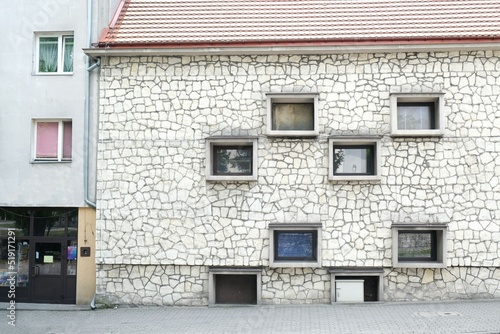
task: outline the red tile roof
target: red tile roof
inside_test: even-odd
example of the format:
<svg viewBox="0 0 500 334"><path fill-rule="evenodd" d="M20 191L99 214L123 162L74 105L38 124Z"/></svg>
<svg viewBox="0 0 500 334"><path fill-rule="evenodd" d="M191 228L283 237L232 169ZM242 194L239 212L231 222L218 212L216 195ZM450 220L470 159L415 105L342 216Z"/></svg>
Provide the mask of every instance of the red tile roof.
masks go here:
<svg viewBox="0 0 500 334"><path fill-rule="evenodd" d="M418 41L425 43L435 43L451 41L497 41L500 37L500 1L481 0L309 0L123 0L109 28L104 30L99 41L100 47L166 47L191 46L264 45L308 44L365 43L373 44L390 41L403 44Z"/></svg>

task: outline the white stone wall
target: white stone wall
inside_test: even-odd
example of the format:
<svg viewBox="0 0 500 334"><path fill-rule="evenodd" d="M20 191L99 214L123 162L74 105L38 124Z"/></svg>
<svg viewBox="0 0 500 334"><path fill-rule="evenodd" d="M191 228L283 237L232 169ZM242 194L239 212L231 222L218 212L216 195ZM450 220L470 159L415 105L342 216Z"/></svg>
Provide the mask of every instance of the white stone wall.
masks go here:
<svg viewBox="0 0 500 334"><path fill-rule="evenodd" d="M405 53L379 54L161 57L117 57L102 59L99 161L97 260L113 268L142 268L171 266L201 271L207 266L264 266L262 302L278 303L293 299L290 293L279 291L280 269L269 270L268 223L322 223L322 267L373 266L386 268L385 300L469 298L462 288L452 289L457 280L447 278L447 270L467 288L488 297L500 297L499 281L500 200L500 53L487 51L469 52ZM448 223L447 269L417 270L411 275L404 270L392 268L391 224L404 223ZM258 135L259 165L258 182L206 182L205 177L205 137ZM381 181L328 182L328 138L332 135L381 135ZM442 138L390 138L390 93L444 93L445 132ZM278 92L318 92L319 136L315 138L272 138L266 136L266 112L265 94ZM295 300L325 302L330 292L321 293L315 277L322 277L325 291L331 289L325 273L309 274L312 269L289 274L301 289L294 289ZM100 273L98 284L102 295L112 295L111 271L98 269ZM123 292L122 302L158 303L130 291ZM206 301L208 290L205 282L195 297ZM490 281L498 284L476 284L486 269ZM432 275L439 289L428 289L424 286ZM175 298L165 299L160 295L164 304L175 304ZM443 295L441 284L450 292Z"/></svg>

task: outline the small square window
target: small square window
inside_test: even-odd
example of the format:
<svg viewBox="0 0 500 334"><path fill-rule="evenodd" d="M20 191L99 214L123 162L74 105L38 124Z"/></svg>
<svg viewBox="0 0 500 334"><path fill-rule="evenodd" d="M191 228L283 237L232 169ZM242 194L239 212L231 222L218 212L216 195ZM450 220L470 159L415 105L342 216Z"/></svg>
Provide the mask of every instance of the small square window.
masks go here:
<svg viewBox="0 0 500 334"><path fill-rule="evenodd" d="M257 179L257 138L216 137L218 138L207 138L207 157L206 166L207 180L248 181L253 181Z"/></svg>
<svg viewBox="0 0 500 334"><path fill-rule="evenodd" d="M379 137L358 137L354 138L338 137L330 137L329 150L329 165L330 169L329 176L329 180L372 180L379 179L379 164L380 160L379 147Z"/></svg>
<svg viewBox="0 0 500 334"><path fill-rule="evenodd" d="M71 161L72 157L72 121L68 120L36 120L34 130L35 134L34 135L35 140L34 147L34 161Z"/></svg>
<svg viewBox="0 0 500 334"><path fill-rule="evenodd" d="M318 135L317 124L317 95L311 94L269 94L267 97L268 121L268 135L272 136L297 137L301 137L314 136Z"/></svg>
<svg viewBox="0 0 500 334"><path fill-rule="evenodd" d="M419 268L442 267L446 267L446 225L425 225L393 224L393 263L394 267L415 267Z"/></svg>
<svg viewBox="0 0 500 334"><path fill-rule="evenodd" d="M444 131L443 102L443 94L393 94L391 97L391 124L393 136L442 136Z"/></svg>
<svg viewBox="0 0 500 334"><path fill-rule="evenodd" d="M45 34L41 35L38 35L36 41L36 61L35 63L36 67L35 72L38 74L60 74L65 73L69 74L73 72L74 43L74 39L73 35L59 34Z"/></svg>
<svg viewBox="0 0 500 334"><path fill-rule="evenodd" d="M321 262L321 251L320 247L321 241L321 224L292 224L269 224L270 234L270 267L319 267Z"/></svg>

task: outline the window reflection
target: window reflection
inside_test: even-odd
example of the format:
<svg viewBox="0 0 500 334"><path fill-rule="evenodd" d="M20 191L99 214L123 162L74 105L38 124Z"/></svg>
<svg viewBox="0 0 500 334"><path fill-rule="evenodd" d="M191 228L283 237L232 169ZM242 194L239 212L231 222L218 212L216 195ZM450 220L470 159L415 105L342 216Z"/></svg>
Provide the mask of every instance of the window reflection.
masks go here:
<svg viewBox="0 0 500 334"><path fill-rule="evenodd" d="M24 287L28 285L29 281L29 243L26 241L18 241L14 243L15 247L14 249L10 248L11 253L15 253L15 258L9 258L9 254L8 239L0 239L0 286L9 286L10 284L9 278L15 273L16 277L15 283L17 287Z"/></svg>

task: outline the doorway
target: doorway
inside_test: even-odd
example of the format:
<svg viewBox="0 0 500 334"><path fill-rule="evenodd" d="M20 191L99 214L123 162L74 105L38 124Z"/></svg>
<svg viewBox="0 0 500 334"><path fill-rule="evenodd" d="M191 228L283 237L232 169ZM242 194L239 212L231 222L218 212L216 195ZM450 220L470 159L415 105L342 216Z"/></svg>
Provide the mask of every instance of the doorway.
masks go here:
<svg viewBox="0 0 500 334"><path fill-rule="evenodd" d="M28 208L0 208L0 266L0 301L10 302L9 291L15 289L15 302L52 303L59 303L72 304L76 303L76 276L78 209Z"/></svg>

